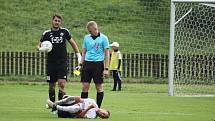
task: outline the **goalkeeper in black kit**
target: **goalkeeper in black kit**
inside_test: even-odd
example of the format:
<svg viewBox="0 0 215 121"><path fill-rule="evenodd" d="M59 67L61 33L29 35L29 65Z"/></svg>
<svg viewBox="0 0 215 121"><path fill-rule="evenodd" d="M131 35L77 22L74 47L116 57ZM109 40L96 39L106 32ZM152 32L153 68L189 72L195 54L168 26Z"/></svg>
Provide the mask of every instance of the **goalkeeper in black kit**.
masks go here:
<svg viewBox="0 0 215 121"><path fill-rule="evenodd" d="M66 94L65 91L65 86L67 79L67 56L66 41L68 41L72 47L76 54L78 58L78 62L80 63L81 59L81 54L79 53L79 49L75 41L72 37L69 31L65 28L61 28L62 17L59 15L54 15L52 19L52 27L48 30L43 32L42 36L39 42L38 47L39 50L44 50L42 49L41 48L41 43L44 41L50 41L52 44L52 49L49 53L48 51L47 62L47 66L46 71L47 77L47 81L49 84L49 99L54 102L55 102L55 92L56 82L58 82L59 91L58 94L58 100L62 99L62 97Z"/></svg>

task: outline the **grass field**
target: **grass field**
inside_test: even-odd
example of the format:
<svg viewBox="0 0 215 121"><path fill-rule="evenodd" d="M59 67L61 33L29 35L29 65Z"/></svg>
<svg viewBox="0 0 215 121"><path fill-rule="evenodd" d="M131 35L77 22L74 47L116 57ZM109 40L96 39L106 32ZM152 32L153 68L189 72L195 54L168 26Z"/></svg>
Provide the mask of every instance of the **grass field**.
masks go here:
<svg viewBox="0 0 215 121"><path fill-rule="evenodd" d="M114 121L213 121L215 118L215 97L171 97L167 96L167 85L158 84L124 84L122 92L114 92L110 91L112 85L106 82L105 87L105 96L104 101L102 107L107 108L111 111L111 117L107 120ZM45 109L44 105L47 98L47 84L33 84L29 85L13 84L8 84L2 83L0 86L0 98L1 96L0 105L0 121L66 121L72 119L59 119L54 114L50 114L49 110ZM75 95L79 95L81 87L79 83L68 83L66 87L68 94ZM95 89L93 85L90 91L90 97L95 98ZM77 121L81 121L83 119L74 119ZM94 119L97 120L102 120L100 119Z"/></svg>

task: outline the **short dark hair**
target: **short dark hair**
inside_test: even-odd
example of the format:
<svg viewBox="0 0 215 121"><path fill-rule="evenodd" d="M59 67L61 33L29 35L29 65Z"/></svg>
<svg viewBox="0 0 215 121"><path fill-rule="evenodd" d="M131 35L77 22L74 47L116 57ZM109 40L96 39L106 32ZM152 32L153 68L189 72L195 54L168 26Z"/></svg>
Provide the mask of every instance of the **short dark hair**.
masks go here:
<svg viewBox="0 0 215 121"><path fill-rule="evenodd" d="M108 115L107 119L108 118L110 117L110 111L108 110L107 109Z"/></svg>
<svg viewBox="0 0 215 121"><path fill-rule="evenodd" d="M110 111L105 109L104 110L109 114L105 117L101 117L101 118L106 119L110 117Z"/></svg>
<svg viewBox="0 0 215 121"><path fill-rule="evenodd" d="M54 14L52 20L56 17L62 20L62 19L61 15L57 14Z"/></svg>

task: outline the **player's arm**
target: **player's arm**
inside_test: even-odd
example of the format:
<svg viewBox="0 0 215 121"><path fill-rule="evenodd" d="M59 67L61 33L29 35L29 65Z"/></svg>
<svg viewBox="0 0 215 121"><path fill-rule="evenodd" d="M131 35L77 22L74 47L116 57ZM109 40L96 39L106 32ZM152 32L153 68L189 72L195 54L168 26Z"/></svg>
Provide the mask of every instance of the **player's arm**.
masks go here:
<svg viewBox="0 0 215 121"><path fill-rule="evenodd" d="M73 49L76 54L76 55L78 59L78 62L80 65L81 61L81 55L78 47L76 42L72 37L69 41L69 42Z"/></svg>
<svg viewBox="0 0 215 121"><path fill-rule="evenodd" d="M118 71L120 71L121 61L121 59L118 59L118 68L117 66Z"/></svg>
<svg viewBox="0 0 215 121"><path fill-rule="evenodd" d="M86 41L86 37L85 35L84 40L82 46L82 56L81 63L79 64L83 65L85 60L87 49Z"/></svg>
<svg viewBox="0 0 215 121"><path fill-rule="evenodd" d="M48 39L48 37L46 33L47 32L43 32L43 33L39 41L37 46L37 50L39 50L41 46L41 44L43 41Z"/></svg>
<svg viewBox="0 0 215 121"><path fill-rule="evenodd" d="M80 115L79 113L79 118L88 118L86 117L85 116L85 115L90 109L95 108L96 108L96 105L93 104L91 105L86 109L81 111Z"/></svg>
<svg viewBox="0 0 215 121"><path fill-rule="evenodd" d="M38 51L41 46L41 42L39 40L39 42L36 48L37 48Z"/></svg>
<svg viewBox="0 0 215 121"><path fill-rule="evenodd" d="M109 45L109 41L107 37L105 37L103 43L105 57L104 60L104 68L103 75L104 77L108 77L109 73L108 69L109 65L110 58Z"/></svg>
<svg viewBox="0 0 215 121"><path fill-rule="evenodd" d="M79 49L76 42L72 37L69 41L70 44L75 52L76 53L80 53L79 50Z"/></svg>
<svg viewBox="0 0 215 121"><path fill-rule="evenodd" d="M117 68L119 72L120 70L122 60L122 56L121 53L118 53L118 67Z"/></svg>
<svg viewBox="0 0 215 121"><path fill-rule="evenodd" d="M82 53L81 65L82 64L83 64L85 59L86 53L86 48L83 48Z"/></svg>
<svg viewBox="0 0 215 121"><path fill-rule="evenodd" d="M107 68L109 67L110 53L108 48L106 48L105 51L105 63L104 67Z"/></svg>
<svg viewBox="0 0 215 121"><path fill-rule="evenodd" d="M108 48L105 49L105 54L104 67L105 68L103 73L105 77L108 77L109 71L108 70L110 58L110 53Z"/></svg>

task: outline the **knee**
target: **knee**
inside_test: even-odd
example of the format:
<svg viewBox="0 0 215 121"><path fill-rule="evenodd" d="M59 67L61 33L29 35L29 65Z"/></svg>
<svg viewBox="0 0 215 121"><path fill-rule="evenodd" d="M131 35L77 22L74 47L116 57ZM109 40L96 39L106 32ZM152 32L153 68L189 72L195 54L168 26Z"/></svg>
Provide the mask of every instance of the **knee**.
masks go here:
<svg viewBox="0 0 215 121"><path fill-rule="evenodd" d="M88 91L89 88L84 86L83 88L82 88L84 92Z"/></svg>
<svg viewBox="0 0 215 121"><path fill-rule="evenodd" d="M65 88L65 84L61 84L58 86L62 89L64 89Z"/></svg>
<svg viewBox="0 0 215 121"><path fill-rule="evenodd" d="M59 86L60 89L64 89L65 87L65 83L63 82L59 82L58 86Z"/></svg>
<svg viewBox="0 0 215 121"><path fill-rule="evenodd" d="M84 85L83 84L82 89L83 92L87 92L89 89L89 85Z"/></svg>
<svg viewBox="0 0 215 121"><path fill-rule="evenodd" d="M96 85L96 88L97 92L102 92L103 91L103 87L100 83L99 85Z"/></svg>
<svg viewBox="0 0 215 121"><path fill-rule="evenodd" d="M75 97L75 103L77 103L81 102L81 98L79 97Z"/></svg>

